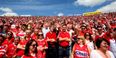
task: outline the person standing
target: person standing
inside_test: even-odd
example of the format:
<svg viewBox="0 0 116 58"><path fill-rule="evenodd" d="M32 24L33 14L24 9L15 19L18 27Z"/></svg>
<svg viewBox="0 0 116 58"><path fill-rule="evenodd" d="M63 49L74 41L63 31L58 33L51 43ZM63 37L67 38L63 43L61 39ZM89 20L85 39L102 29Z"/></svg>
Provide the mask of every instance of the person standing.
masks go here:
<svg viewBox="0 0 116 58"><path fill-rule="evenodd" d="M21 58L21 57L24 53L25 46L28 41L25 37L20 37L20 41L17 46L17 52L16 50L17 54L16 52L16 58Z"/></svg>
<svg viewBox="0 0 116 58"><path fill-rule="evenodd" d="M61 58L65 58L63 57L68 58L69 58L69 49L70 51L69 44L70 40L71 42L70 36L69 32L68 34L66 27L67 28L65 24L64 26L63 24L62 29L59 33L58 37L59 41L59 56L57 57Z"/></svg>
<svg viewBox="0 0 116 58"><path fill-rule="evenodd" d="M46 39L48 44L47 57L48 58L57 58L58 57L57 54L58 54L57 51L58 51L56 47L56 41L57 43L56 38L56 33L54 32L54 28L55 27L51 26L50 30L46 35Z"/></svg>
<svg viewBox="0 0 116 58"><path fill-rule="evenodd" d="M77 41L74 45L73 48L71 55L71 58L89 58L89 51L87 45L86 46L85 40L83 36L78 36Z"/></svg>
<svg viewBox="0 0 116 58"><path fill-rule="evenodd" d="M42 32L39 32L38 36L36 42L37 40L38 45L37 50L38 48L38 58L46 58L46 49L48 48L47 45L46 39L44 39L43 34Z"/></svg>
<svg viewBox="0 0 116 58"><path fill-rule="evenodd" d="M89 49L89 53L90 52L95 49L95 47L93 39L90 33L89 34L88 32L84 34L85 42L85 43Z"/></svg>
<svg viewBox="0 0 116 58"><path fill-rule="evenodd" d="M42 28L42 30L44 38L46 37L46 33L50 31L49 27L49 23L48 22L44 22L44 24Z"/></svg>
<svg viewBox="0 0 116 58"><path fill-rule="evenodd" d="M113 53L115 57L116 58L116 28L114 28L113 33L112 32L113 37L110 41L110 49Z"/></svg>

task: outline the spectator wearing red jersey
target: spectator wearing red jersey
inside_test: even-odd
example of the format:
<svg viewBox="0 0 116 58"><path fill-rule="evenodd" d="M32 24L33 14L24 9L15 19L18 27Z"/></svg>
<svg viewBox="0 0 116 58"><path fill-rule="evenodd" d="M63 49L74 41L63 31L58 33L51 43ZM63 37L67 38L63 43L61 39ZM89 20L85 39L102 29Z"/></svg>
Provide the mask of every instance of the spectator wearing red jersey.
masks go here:
<svg viewBox="0 0 116 58"><path fill-rule="evenodd" d="M79 30L79 34L80 36L84 36L84 35L87 31L87 26L84 22L81 27L80 25L81 30Z"/></svg>
<svg viewBox="0 0 116 58"><path fill-rule="evenodd" d="M33 39L31 37L32 30L26 30L25 33L26 31L26 35L25 36L27 40Z"/></svg>
<svg viewBox="0 0 116 58"><path fill-rule="evenodd" d="M62 29L59 33L58 37L59 41L59 58L65 58L63 57L69 58L69 52L70 48L69 47L69 43L71 39L70 38L70 34L68 33L66 28L67 28L65 24L64 26L63 24Z"/></svg>
<svg viewBox="0 0 116 58"><path fill-rule="evenodd" d="M3 44L8 46L10 44L14 42L14 38L13 33L9 31L6 35L6 39L4 40Z"/></svg>
<svg viewBox="0 0 116 58"><path fill-rule="evenodd" d="M4 38L1 34L0 36L0 58L2 58L6 57L6 46L3 44Z"/></svg>
<svg viewBox="0 0 116 58"><path fill-rule="evenodd" d="M109 42L112 37L111 34L112 36L112 31L110 31L113 29L109 29L111 30L108 30L105 32L104 33L102 37L108 40Z"/></svg>
<svg viewBox="0 0 116 58"><path fill-rule="evenodd" d="M27 25L26 24L22 24L20 27L19 33L17 33L17 36L21 36L19 37L24 36L26 35L26 32L25 32L27 28Z"/></svg>
<svg viewBox="0 0 116 58"><path fill-rule="evenodd" d="M39 32L38 28L35 28L33 33L31 34L31 38L36 40L37 37Z"/></svg>
<svg viewBox="0 0 116 58"><path fill-rule="evenodd" d="M24 52L25 46L28 40L24 37L19 38L21 39L18 45L17 46L17 50L16 57L19 58L24 54Z"/></svg>
<svg viewBox="0 0 116 58"><path fill-rule="evenodd" d="M74 44L73 49L71 54L71 58L89 58L89 51L87 45L85 44L85 40L83 36L78 36L78 39L76 43Z"/></svg>
<svg viewBox="0 0 116 58"><path fill-rule="evenodd" d="M26 44L24 52L24 55L20 58L38 58L37 52L38 54L37 50L37 46L38 46L37 42L33 39L32 39L30 40L26 43Z"/></svg>
<svg viewBox="0 0 116 58"><path fill-rule="evenodd" d="M41 32L39 32L37 40L38 45L37 50L38 48L38 58L46 58L46 50L48 47L46 40L45 38L44 40L43 33Z"/></svg>
<svg viewBox="0 0 116 58"><path fill-rule="evenodd" d="M114 20L113 20L110 22L111 28L116 28L116 19Z"/></svg>
<svg viewBox="0 0 116 58"><path fill-rule="evenodd" d="M97 26L97 30L95 38L95 42L97 38L102 38L105 33L104 34L102 26Z"/></svg>
<svg viewBox="0 0 116 58"><path fill-rule="evenodd" d="M14 42L9 44L8 47L7 52L6 53L8 58L14 58L16 54L17 46L20 41L20 37L16 37L14 40Z"/></svg>
<svg viewBox="0 0 116 58"><path fill-rule="evenodd" d="M77 40L79 34L77 33L79 33L76 27L74 30L74 32L72 38L71 49L71 51L73 47Z"/></svg>
<svg viewBox="0 0 116 58"><path fill-rule="evenodd" d="M47 54L47 58L57 58L57 56L58 58L57 53L58 55L56 45L57 41L56 43L57 39L56 41L56 33L54 31L54 27L52 26L51 25L50 30L46 35L46 39L48 44Z"/></svg>

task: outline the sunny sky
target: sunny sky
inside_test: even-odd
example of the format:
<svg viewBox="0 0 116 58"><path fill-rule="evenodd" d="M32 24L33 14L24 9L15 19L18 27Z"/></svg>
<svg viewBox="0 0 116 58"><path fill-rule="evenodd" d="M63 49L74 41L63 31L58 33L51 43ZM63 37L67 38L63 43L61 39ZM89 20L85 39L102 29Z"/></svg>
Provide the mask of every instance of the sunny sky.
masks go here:
<svg viewBox="0 0 116 58"><path fill-rule="evenodd" d="M116 0L0 0L0 13L1 17L3 15L9 14L14 15L18 16L16 15L25 16L63 16L61 15L67 16L80 15L86 12L92 12L98 10L102 12L116 12Z"/></svg>

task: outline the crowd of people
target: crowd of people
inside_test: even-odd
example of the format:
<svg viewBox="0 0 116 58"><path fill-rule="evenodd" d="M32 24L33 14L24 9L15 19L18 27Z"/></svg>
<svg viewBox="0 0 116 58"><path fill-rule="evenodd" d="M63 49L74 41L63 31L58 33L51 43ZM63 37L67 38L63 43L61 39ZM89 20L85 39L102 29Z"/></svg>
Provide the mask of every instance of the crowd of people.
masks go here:
<svg viewBox="0 0 116 58"><path fill-rule="evenodd" d="M16 17L2 16L0 18L0 58L116 58L116 12L112 12L114 13L105 13L97 15L85 16L37 16L22 17L18 16Z"/></svg>

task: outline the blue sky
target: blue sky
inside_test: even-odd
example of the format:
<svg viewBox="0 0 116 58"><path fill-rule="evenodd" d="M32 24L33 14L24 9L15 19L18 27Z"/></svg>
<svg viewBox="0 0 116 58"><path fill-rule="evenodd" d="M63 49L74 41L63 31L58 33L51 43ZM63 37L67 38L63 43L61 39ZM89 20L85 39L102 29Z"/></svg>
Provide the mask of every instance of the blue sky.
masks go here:
<svg viewBox="0 0 116 58"><path fill-rule="evenodd" d="M62 15L66 16L76 14L78 15L79 13L79 15L86 12L91 12L96 11L96 10L104 7L114 2L116 2L116 0L95 0L95 3L94 0L0 0L0 15L5 14L3 13L7 13L7 11L4 11L3 8L6 9L4 8L10 9L12 13L15 13L19 15L24 15L39 16L53 16Z"/></svg>

